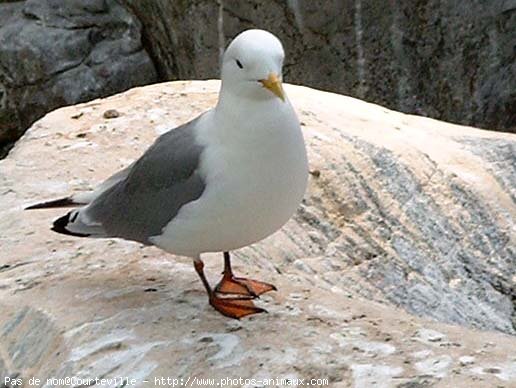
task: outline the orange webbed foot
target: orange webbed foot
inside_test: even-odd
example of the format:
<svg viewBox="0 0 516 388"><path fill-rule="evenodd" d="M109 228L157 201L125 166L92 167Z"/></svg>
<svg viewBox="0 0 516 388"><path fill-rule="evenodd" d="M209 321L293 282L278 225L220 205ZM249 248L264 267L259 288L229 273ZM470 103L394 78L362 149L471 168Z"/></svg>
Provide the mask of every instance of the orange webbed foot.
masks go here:
<svg viewBox="0 0 516 388"><path fill-rule="evenodd" d="M224 252L225 263L224 268L223 277L215 289L212 289L205 276L204 271L204 264L200 257L194 258L194 266L209 296L209 302L212 307L225 316L232 318L239 319L249 315L267 312L266 310L255 306L253 299L266 292L277 289L274 285L250 279L235 277L232 272L229 252Z"/></svg>
<svg viewBox="0 0 516 388"><path fill-rule="evenodd" d="M215 291L221 294L227 294L247 296L250 298L255 298L269 291L277 290L274 285L256 280L239 277L229 276L225 274L222 279L215 288Z"/></svg>
<svg viewBox="0 0 516 388"><path fill-rule="evenodd" d="M268 312L261 308L255 306L252 300L248 298L225 298L219 297L212 293L209 300L212 307L225 316L232 318L239 319L246 316L259 313Z"/></svg>

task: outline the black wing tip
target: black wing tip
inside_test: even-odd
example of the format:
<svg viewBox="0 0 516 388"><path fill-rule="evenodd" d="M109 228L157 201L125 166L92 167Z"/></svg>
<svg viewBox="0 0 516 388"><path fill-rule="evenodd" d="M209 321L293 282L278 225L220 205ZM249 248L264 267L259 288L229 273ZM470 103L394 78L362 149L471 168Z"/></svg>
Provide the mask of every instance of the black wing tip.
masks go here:
<svg viewBox="0 0 516 388"><path fill-rule="evenodd" d="M69 235L79 237L87 237L91 235L89 234L85 234L72 232L66 229L67 224L68 225L70 218L71 212L70 212L65 215L55 220L51 229L51 230L61 234Z"/></svg>
<svg viewBox="0 0 516 388"><path fill-rule="evenodd" d="M69 207L80 205L80 204L74 201L69 197L64 197L66 198L62 198L55 200L39 203L25 208L25 210L42 209L50 208Z"/></svg>

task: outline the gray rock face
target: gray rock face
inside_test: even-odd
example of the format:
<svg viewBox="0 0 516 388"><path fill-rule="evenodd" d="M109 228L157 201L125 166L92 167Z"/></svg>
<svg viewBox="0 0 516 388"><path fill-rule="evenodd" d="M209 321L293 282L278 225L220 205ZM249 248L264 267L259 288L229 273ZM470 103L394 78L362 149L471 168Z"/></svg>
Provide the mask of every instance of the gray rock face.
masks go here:
<svg viewBox="0 0 516 388"><path fill-rule="evenodd" d="M219 72L219 64L216 60L220 47L219 37L217 33L218 10L217 1L203 1L133 0L121 0L138 18L143 26L144 45L152 57L161 78L165 80L180 79L218 78Z"/></svg>
<svg viewBox="0 0 516 388"><path fill-rule="evenodd" d="M0 145L17 139L29 125L48 111L60 106L73 104L122 91L134 86L156 81L156 73L151 60L141 45L140 24L136 18L114 0L61 1L57 0L29 0L24 2L0 4Z"/></svg>
<svg viewBox="0 0 516 388"><path fill-rule="evenodd" d="M221 0L223 12L215 1L171 2L166 0L146 1L123 0L142 21L147 36L146 43L162 76L168 79L217 78L218 64L214 61L221 44L247 28L265 28L277 34L283 42L287 52L285 71L287 81L354 96L405 112L420 114L449 121L494 129L516 130L516 63L513 45L516 40L516 2L502 0L465 2L456 0L425 0L393 1L331 0L253 1Z"/></svg>

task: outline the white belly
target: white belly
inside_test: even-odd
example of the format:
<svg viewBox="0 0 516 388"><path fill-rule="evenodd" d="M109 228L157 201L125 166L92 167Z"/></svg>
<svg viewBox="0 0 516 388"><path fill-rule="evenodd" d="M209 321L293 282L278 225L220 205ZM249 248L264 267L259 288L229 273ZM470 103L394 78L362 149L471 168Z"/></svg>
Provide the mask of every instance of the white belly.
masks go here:
<svg viewBox="0 0 516 388"><path fill-rule="evenodd" d="M206 188L199 199L184 206L175 218L164 229L162 235L151 240L159 247L171 253L188 256L196 256L205 252L229 251L243 247L263 239L276 231L293 215L305 192L308 173L305 145L297 121L290 127L258 136L242 137L235 136L230 140L222 142L211 142L204 152L201 168L205 172Z"/></svg>

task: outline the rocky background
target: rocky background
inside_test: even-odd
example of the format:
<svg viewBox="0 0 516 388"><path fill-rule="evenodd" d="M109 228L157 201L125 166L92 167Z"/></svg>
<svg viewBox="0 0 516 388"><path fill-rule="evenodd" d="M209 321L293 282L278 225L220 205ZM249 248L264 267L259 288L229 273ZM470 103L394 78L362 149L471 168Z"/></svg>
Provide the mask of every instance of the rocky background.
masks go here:
<svg viewBox="0 0 516 388"><path fill-rule="evenodd" d="M28 126L49 111L64 105L69 105L122 91L134 86L150 83L157 80L155 67L141 44L141 24L128 10L114 0L28 0L0 4L0 145L7 145L20 137Z"/></svg>
<svg viewBox="0 0 516 388"><path fill-rule="evenodd" d="M226 43L243 29L257 27L268 29L281 37L287 52L284 76L291 82L362 98L398 110L491 129L516 131L516 55L514 45L516 38L516 2L512 0L470 0L466 7L461 0L381 0L365 2L361 0L257 0L253 1L219 0L172 1L164 0L29 0L24 1L0 1L0 144L12 143L37 118L59 106L72 104L159 80L217 78L218 72L217 57Z"/></svg>
<svg viewBox="0 0 516 388"><path fill-rule="evenodd" d="M267 0L245 1L232 0L180 2L121 0L129 6L142 22L149 52L154 59L160 75L168 79L216 78L219 72L213 60L222 45L242 30L258 26L271 31L281 38L286 50L285 76L290 82L354 96L402 111L420 114L460 123L495 129L516 130L516 61L514 43L516 39L516 2L500 0L486 1L476 0L465 2L454 0L400 0L380 1L344 0Z"/></svg>
<svg viewBox="0 0 516 388"><path fill-rule="evenodd" d="M198 115L215 104L219 83L212 81L166 83L137 88L112 97L56 110L34 124L0 165L0 377L20 378L27 384L29 378L111 378L119 376L137 379L137 387L155 387L154 378L277 378L328 378L328 387L386 387L409 388L448 387L486 387L509 388L516 386L516 173L516 135L475 129L396 112L352 98L292 85L285 86L300 119L308 149L311 176L305 198L293 219L270 238L234 253L234 272L274 283L279 289L256 302L270 312L238 321L222 317L211 308L190 259L171 256L155 248L115 239L82 239L50 232L51 223L66 209L24 211L25 206L91 188L138 157L159 134ZM221 254L204 255L208 279L215 284L222 268ZM232 386L258 387L262 384L237 384Z"/></svg>

